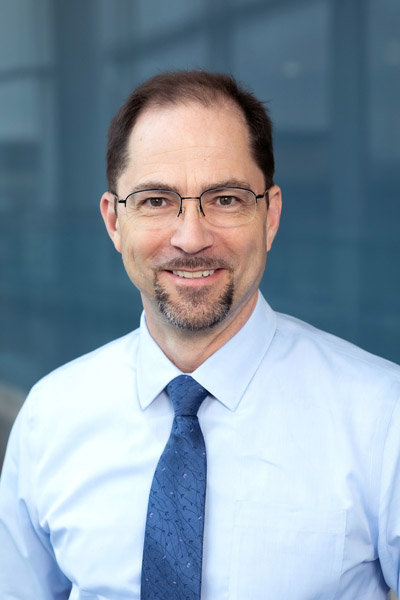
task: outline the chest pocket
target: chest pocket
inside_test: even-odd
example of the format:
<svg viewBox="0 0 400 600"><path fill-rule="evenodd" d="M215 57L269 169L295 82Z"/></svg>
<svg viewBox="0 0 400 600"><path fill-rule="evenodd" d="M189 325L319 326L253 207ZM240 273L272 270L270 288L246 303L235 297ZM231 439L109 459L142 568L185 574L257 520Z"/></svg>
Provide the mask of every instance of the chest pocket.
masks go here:
<svg viewBox="0 0 400 600"><path fill-rule="evenodd" d="M333 600L338 585L341 572L345 536L346 514L344 510L324 513L315 512L311 510L298 512L282 507L271 506L247 501L239 501L236 508L232 553L229 600L262 600L267 599L274 600L292 598L296 600Z"/></svg>

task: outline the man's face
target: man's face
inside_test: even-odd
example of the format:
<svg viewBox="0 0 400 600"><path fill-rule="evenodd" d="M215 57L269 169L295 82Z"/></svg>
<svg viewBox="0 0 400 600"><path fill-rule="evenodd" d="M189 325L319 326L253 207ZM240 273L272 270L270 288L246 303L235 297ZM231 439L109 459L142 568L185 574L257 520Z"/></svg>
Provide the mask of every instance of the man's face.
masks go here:
<svg viewBox="0 0 400 600"><path fill-rule="evenodd" d="M193 331L207 330L226 320L231 321L241 315L244 322L250 315L256 302L258 286L265 267L266 256L279 224L280 206L280 191L275 185L270 192L270 208L267 215L266 199L259 200L254 220L242 226L226 228L209 225L198 211L198 200L184 200L184 213L165 229L149 230L136 229L121 203L118 208L118 219L113 214L113 197L107 193L102 198L101 206L106 225L117 250L121 252L126 270L134 285L140 290L148 322L172 325L181 329ZM244 119L237 109L229 103L207 108L197 102L160 108L149 108L141 114L130 135L128 163L118 182L118 197L124 198L135 189L172 189L184 196L198 196L205 190L222 186L242 186L262 195L265 189L264 176L251 155L247 128Z"/></svg>

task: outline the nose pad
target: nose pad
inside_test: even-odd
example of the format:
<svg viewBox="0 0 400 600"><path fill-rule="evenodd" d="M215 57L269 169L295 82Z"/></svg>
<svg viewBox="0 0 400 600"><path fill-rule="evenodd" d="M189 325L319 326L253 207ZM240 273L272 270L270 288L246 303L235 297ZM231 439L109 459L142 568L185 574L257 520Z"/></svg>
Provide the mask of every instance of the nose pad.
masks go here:
<svg viewBox="0 0 400 600"><path fill-rule="evenodd" d="M197 207L197 211L201 217L205 217L206 216L202 206L201 199L200 197L186 197L181 199L181 201L177 217L183 216L183 218L185 217L186 209L188 201L198 201ZM187 204L184 204L184 200L185 202Z"/></svg>
<svg viewBox="0 0 400 600"><path fill-rule="evenodd" d="M205 214L200 201L197 207L197 212L203 217L205 217ZM180 208L177 216L183 215L184 217L185 213L185 208L186 207L182 206Z"/></svg>
<svg viewBox="0 0 400 600"><path fill-rule="evenodd" d="M206 216L202 205L201 198L199 198L199 202L198 209L199 214L203 216L204 217Z"/></svg>
<svg viewBox="0 0 400 600"><path fill-rule="evenodd" d="M173 246L178 247L185 252L189 254L193 254L201 251L213 244L213 236L211 230L206 225L204 212L199 204L195 207L191 207L187 204L186 206L182 206L178 217L175 222L175 226L170 241Z"/></svg>

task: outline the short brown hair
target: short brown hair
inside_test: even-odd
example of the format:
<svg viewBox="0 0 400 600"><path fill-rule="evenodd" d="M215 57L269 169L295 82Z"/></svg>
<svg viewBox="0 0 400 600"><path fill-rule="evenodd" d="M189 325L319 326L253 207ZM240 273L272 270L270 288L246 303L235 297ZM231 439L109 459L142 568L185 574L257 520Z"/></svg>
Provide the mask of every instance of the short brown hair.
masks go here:
<svg viewBox="0 0 400 600"><path fill-rule="evenodd" d="M240 110L244 116L249 130L251 149L255 161L264 174L267 188L272 185L274 172L274 161L272 137L272 123L267 110L261 101L237 82L232 76L198 70L168 72L153 76L133 91L124 104L115 115L110 125L108 136L107 161L107 176L109 191L116 193L117 180L126 166L128 159L128 139L139 115L144 109L151 106L160 107L187 101L196 101L206 106L211 106L222 98L232 101Z"/></svg>

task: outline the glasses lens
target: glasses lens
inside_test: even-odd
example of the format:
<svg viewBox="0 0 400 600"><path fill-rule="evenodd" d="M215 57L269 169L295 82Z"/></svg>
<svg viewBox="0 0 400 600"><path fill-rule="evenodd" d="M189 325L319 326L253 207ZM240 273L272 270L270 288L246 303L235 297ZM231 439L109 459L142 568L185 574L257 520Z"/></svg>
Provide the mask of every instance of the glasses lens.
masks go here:
<svg viewBox="0 0 400 600"><path fill-rule="evenodd" d="M207 221L214 225L221 227L232 227L242 225L249 222L254 218L256 211L256 197L254 193L249 190L238 188L221 188L207 191L201 196L202 207Z"/></svg>
<svg viewBox="0 0 400 600"><path fill-rule="evenodd" d="M128 196L126 200L126 210L130 219L134 227L140 229L156 229L165 227L171 224L177 216L180 205L180 197L176 193L163 190L147 190L133 193Z"/></svg>

